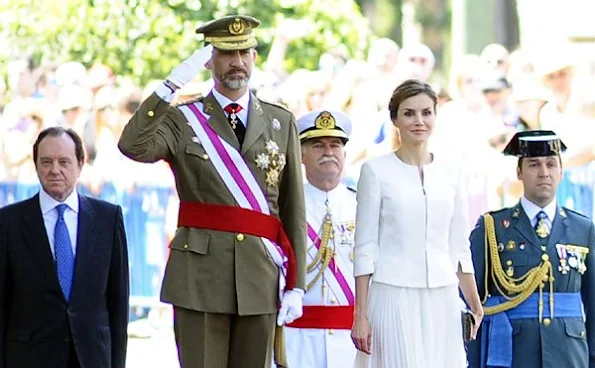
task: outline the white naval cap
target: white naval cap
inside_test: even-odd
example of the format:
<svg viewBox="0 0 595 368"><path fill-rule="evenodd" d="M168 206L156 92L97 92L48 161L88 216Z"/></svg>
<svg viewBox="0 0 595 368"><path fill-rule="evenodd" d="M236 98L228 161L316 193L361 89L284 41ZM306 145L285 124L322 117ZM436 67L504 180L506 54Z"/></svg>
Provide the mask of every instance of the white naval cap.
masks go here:
<svg viewBox="0 0 595 368"><path fill-rule="evenodd" d="M299 137L302 142L308 139L323 137L335 137L342 138L346 144L349 139L352 128L352 122L348 115L343 112L336 110L314 110L304 115L297 120L298 129L299 133Z"/></svg>

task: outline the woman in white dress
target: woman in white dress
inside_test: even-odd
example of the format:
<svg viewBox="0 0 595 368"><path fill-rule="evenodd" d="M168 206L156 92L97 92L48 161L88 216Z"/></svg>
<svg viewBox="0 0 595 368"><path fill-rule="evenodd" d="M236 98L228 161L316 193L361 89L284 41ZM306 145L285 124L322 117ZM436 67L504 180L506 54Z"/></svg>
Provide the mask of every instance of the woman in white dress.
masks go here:
<svg viewBox="0 0 595 368"><path fill-rule="evenodd" d="M459 286L477 322L472 332L473 337L484 315L474 279L468 237L467 204L462 183L462 173L456 163L448 164L428 151L427 142L434 126L437 98L435 93L429 85L416 80L407 80L397 87L392 96L389 106L391 119L400 132L402 144L397 151L368 161L362 166L357 193L354 274L356 278L356 304L352 338L359 352L354 365L358 368L464 368L466 364L461 319L461 301L459 297Z"/></svg>

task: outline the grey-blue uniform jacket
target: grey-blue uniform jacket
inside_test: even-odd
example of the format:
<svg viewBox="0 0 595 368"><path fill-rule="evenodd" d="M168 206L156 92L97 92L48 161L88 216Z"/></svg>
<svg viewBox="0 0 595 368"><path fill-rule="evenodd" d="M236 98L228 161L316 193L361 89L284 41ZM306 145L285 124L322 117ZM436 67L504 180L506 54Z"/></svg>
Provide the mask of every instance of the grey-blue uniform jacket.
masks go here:
<svg viewBox="0 0 595 368"><path fill-rule="evenodd" d="M510 277L518 278L540 264L547 254L552 264L554 280L553 285L554 293L578 293L582 300L585 319L578 317L561 317L543 318L541 324L537 318L509 319L512 326L512 368L595 368L595 254L595 229L592 221L581 214L558 206L544 252L541 248L542 244L519 202L516 206L491 213L493 218L501 265ZM476 282L482 301L486 296L486 286L488 296L502 296L491 279L491 260L486 266L485 223L481 216L470 237ZM581 271L578 267L560 268L559 248L564 249L564 245L569 245L589 248ZM484 359L482 363L482 330L487 328L486 323L482 324L476 340L467 344L468 366L474 368L489 367ZM548 300L544 300L544 311L549 309ZM550 290L547 281L543 292ZM534 295L540 293L538 288ZM566 263L577 264L573 261ZM488 285L484 285L487 278Z"/></svg>

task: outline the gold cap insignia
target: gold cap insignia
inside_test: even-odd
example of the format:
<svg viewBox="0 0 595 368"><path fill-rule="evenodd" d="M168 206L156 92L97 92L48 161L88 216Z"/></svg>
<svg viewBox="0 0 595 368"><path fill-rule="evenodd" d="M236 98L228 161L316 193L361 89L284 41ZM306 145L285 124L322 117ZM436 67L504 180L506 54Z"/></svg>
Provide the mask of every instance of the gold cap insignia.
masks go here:
<svg viewBox="0 0 595 368"><path fill-rule="evenodd" d="M233 22L230 23L228 28L229 32L233 35L238 35L243 34L245 30L245 26L241 19L237 18L235 18Z"/></svg>
<svg viewBox="0 0 595 368"><path fill-rule="evenodd" d="M335 129L336 122L334 117L327 111L322 111L318 116L315 121L315 125L317 129Z"/></svg>

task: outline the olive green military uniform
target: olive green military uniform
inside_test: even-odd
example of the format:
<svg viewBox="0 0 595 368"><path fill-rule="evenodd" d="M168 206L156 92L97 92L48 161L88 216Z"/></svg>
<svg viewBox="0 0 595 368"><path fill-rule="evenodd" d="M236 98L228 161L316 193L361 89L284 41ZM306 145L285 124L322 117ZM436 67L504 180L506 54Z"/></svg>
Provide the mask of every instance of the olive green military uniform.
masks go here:
<svg viewBox="0 0 595 368"><path fill-rule="evenodd" d="M278 269L259 237L244 234L183 227L179 228L170 246L171 250L162 287L161 300L174 305L176 341L182 368L224 368L228 367L259 368L270 367L276 314L278 307ZM304 289L306 229L300 147L294 116L284 108L264 102L251 94L245 138L241 146L217 100L210 94L194 103L208 116L208 124L224 140L239 151L263 192L268 203L271 215L280 219L294 249L297 267L296 287ZM153 94L141 105L125 128L119 142L119 149L131 159L142 162L168 161L173 171L180 200L220 205L237 206L236 201L224 183L182 112ZM277 181L267 178L267 171L256 163L257 156L267 152L265 144L272 141L277 144L280 152L286 155L286 164Z"/></svg>

